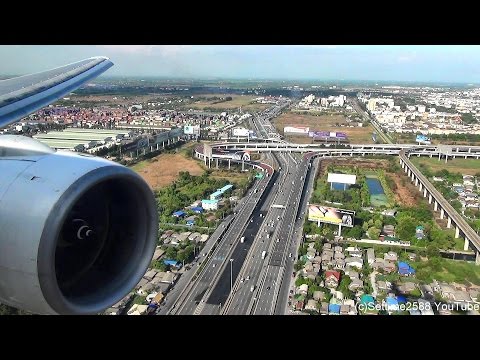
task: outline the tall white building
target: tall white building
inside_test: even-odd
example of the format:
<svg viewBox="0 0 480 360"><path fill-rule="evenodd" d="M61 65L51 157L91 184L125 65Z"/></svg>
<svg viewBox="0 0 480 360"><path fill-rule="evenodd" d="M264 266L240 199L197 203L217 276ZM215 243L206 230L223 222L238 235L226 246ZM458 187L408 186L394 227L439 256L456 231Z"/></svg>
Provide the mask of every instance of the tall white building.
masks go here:
<svg viewBox="0 0 480 360"><path fill-rule="evenodd" d="M426 108L424 105L417 105L417 108L418 112L423 113L425 112Z"/></svg>
<svg viewBox="0 0 480 360"><path fill-rule="evenodd" d="M376 99L369 99L368 103L367 104L367 110L371 111L375 111L376 107Z"/></svg>

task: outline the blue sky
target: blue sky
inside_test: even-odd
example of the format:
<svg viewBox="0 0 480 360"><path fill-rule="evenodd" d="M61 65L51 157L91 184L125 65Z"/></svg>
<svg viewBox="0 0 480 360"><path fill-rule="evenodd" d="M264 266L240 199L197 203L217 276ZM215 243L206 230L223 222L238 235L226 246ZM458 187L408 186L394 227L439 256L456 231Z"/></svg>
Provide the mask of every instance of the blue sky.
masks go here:
<svg viewBox="0 0 480 360"><path fill-rule="evenodd" d="M148 76L206 78L277 79L361 80L365 80L480 83L480 46L458 46L436 45L426 46L388 45L337 45L286 45L282 46L238 45L112 45L71 46L55 45L9 45L0 47L0 74L22 74L44 70L93 56L102 55L110 57L115 65L106 74L113 76Z"/></svg>

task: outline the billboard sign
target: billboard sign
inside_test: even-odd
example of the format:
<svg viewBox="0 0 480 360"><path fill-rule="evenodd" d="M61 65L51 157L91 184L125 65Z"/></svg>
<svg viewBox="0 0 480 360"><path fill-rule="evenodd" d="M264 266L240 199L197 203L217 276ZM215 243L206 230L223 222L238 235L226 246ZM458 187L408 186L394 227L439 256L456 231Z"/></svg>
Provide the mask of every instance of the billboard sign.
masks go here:
<svg viewBox="0 0 480 360"><path fill-rule="evenodd" d="M424 135L417 135L416 138L416 142L426 144L431 144L431 142L430 138Z"/></svg>
<svg viewBox="0 0 480 360"><path fill-rule="evenodd" d="M329 183L333 183L350 184L352 185L356 183L356 175L347 174L333 173L328 173L327 182Z"/></svg>
<svg viewBox="0 0 480 360"><path fill-rule="evenodd" d="M249 135L249 130L245 128L234 128L232 132L233 137L234 136L243 137L248 137Z"/></svg>
<svg viewBox="0 0 480 360"><path fill-rule="evenodd" d="M251 160L250 153L247 151L228 150L224 150L216 149L213 152L213 157L218 158L223 158L228 159L249 161Z"/></svg>
<svg viewBox="0 0 480 360"><path fill-rule="evenodd" d="M345 140L348 138L347 137L346 133L342 132L319 131L309 131L308 135L316 140L330 140L328 139L335 140Z"/></svg>
<svg viewBox="0 0 480 360"><path fill-rule="evenodd" d="M200 135L200 126L198 125L193 126L191 125L185 125L184 128L184 134L189 135Z"/></svg>
<svg viewBox="0 0 480 360"><path fill-rule="evenodd" d="M318 205L310 204L308 210L308 220L311 221L321 222L330 224L346 226L347 227L353 227L355 212L350 210L339 209L335 208Z"/></svg>
<svg viewBox="0 0 480 360"><path fill-rule="evenodd" d="M308 135L309 133L309 127L288 126L287 126L285 127L284 128L284 134L290 133L295 134L304 135Z"/></svg>

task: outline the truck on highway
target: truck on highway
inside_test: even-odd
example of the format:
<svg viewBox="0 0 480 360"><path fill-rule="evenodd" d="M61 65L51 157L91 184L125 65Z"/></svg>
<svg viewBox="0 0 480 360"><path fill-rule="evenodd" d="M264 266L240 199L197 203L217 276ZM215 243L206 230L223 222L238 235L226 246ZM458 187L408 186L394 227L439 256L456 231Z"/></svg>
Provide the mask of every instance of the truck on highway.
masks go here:
<svg viewBox="0 0 480 360"><path fill-rule="evenodd" d="M252 285L250 289L250 290L252 293L255 289L255 285Z"/></svg>
<svg viewBox="0 0 480 360"><path fill-rule="evenodd" d="M262 260L265 259L266 255L266 251L263 251L261 255Z"/></svg>
<svg viewBox="0 0 480 360"><path fill-rule="evenodd" d="M240 240L240 243L244 243L245 239L245 238L243 235Z"/></svg>

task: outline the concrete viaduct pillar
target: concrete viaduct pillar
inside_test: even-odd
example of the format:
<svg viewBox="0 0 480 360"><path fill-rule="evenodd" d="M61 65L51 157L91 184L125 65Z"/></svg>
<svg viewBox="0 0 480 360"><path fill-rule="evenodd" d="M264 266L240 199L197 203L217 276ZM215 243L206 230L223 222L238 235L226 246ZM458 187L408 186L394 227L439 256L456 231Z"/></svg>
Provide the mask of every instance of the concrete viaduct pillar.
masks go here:
<svg viewBox="0 0 480 360"><path fill-rule="evenodd" d="M243 172L245 168L244 167L245 163L244 165L244 160L242 160L242 170Z"/></svg>
<svg viewBox="0 0 480 360"><path fill-rule="evenodd" d="M434 201L434 211L437 211L438 209L438 202L436 201Z"/></svg>
<svg viewBox="0 0 480 360"><path fill-rule="evenodd" d="M415 186L418 186L419 180L418 182L418 178L415 178Z"/></svg>
<svg viewBox="0 0 480 360"><path fill-rule="evenodd" d="M451 228L451 217L448 216L447 221L447 228Z"/></svg>
<svg viewBox="0 0 480 360"><path fill-rule="evenodd" d="M476 254L476 259L475 261L476 265L480 265L480 251L477 251Z"/></svg>
<svg viewBox="0 0 480 360"><path fill-rule="evenodd" d="M443 208L441 208L440 211L440 219L444 219L444 213L445 213Z"/></svg>
<svg viewBox="0 0 480 360"><path fill-rule="evenodd" d="M423 197L426 197L427 195L427 190L428 189L424 188L423 193Z"/></svg>
<svg viewBox="0 0 480 360"><path fill-rule="evenodd" d="M465 236L464 247L464 251L468 251L469 247L469 242L467 238ZM477 255L478 257L478 252Z"/></svg>
<svg viewBox="0 0 480 360"><path fill-rule="evenodd" d="M229 171L231 168L231 161L232 160L228 159L228 167Z"/></svg>
<svg viewBox="0 0 480 360"><path fill-rule="evenodd" d="M433 195L429 194L429 204L433 203L432 202L432 196Z"/></svg>
<svg viewBox="0 0 480 360"><path fill-rule="evenodd" d="M413 182L415 178L415 174L412 172L411 173L411 178L412 182Z"/></svg>
<svg viewBox="0 0 480 360"><path fill-rule="evenodd" d="M455 227L455 238L459 238L460 236L460 230L457 224Z"/></svg>
<svg viewBox="0 0 480 360"><path fill-rule="evenodd" d="M421 182L419 185L419 190L421 193L423 189L423 185Z"/></svg>
<svg viewBox="0 0 480 360"><path fill-rule="evenodd" d="M216 162L216 169L220 168L219 167L219 160L217 157Z"/></svg>

